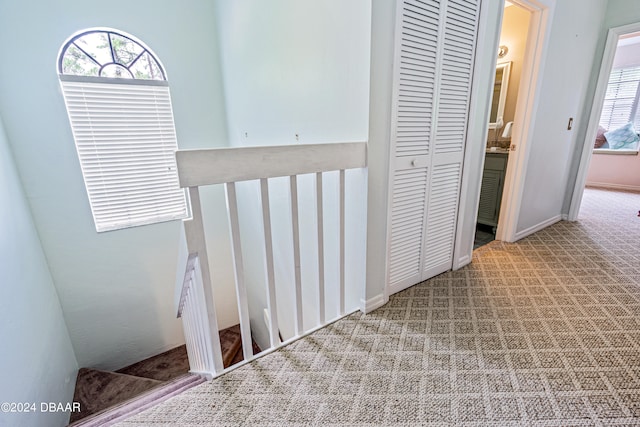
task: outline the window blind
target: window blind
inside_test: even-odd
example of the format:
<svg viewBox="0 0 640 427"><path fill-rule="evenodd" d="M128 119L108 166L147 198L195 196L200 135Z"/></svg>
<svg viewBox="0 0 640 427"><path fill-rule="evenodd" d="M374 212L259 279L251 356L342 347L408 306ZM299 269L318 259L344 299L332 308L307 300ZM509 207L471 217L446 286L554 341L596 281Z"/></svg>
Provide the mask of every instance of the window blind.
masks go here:
<svg viewBox="0 0 640 427"><path fill-rule="evenodd" d="M166 82L142 82L128 83L112 82L105 83L61 77L61 84L97 232L186 218L190 215L185 189L179 188L175 156L177 145L169 88Z"/></svg>
<svg viewBox="0 0 640 427"><path fill-rule="evenodd" d="M640 123L637 113L638 109L638 88L640 81L640 67L627 68L612 70L606 92L600 120L600 125L609 130L614 130L628 123L629 121L634 122L634 126L637 130Z"/></svg>

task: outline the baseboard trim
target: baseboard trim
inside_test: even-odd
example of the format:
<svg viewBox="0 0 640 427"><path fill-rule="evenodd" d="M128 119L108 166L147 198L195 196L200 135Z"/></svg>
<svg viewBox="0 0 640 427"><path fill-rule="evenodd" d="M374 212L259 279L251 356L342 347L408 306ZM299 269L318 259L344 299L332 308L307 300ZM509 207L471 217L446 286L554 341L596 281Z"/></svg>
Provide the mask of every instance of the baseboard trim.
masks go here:
<svg viewBox="0 0 640 427"><path fill-rule="evenodd" d="M457 270L471 263L471 256L467 255L460 257L453 267L453 270Z"/></svg>
<svg viewBox="0 0 640 427"><path fill-rule="evenodd" d="M385 299L384 294L380 294L376 296L367 300L361 299L361 311L366 314L367 314L386 304L387 301Z"/></svg>
<svg viewBox="0 0 640 427"><path fill-rule="evenodd" d="M538 224L516 233L514 237L514 241L517 241L532 234L545 228L563 219L563 215L557 215L549 219Z"/></svg>
<svg viewBox="0 0 640 427"><path fill-rule="evenodd" d="M601 188L615 190L620 190L629 191L640 192L640 186L629 185L619 184L604 183L596 182L587 182L586 185L588 187Z"/></svg>

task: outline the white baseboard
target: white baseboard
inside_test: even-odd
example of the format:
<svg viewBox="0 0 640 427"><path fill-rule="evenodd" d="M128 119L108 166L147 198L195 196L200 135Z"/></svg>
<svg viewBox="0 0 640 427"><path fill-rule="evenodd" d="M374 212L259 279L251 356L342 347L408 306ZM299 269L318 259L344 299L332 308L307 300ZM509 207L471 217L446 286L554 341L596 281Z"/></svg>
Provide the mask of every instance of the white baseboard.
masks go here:
<svg viewBox="0 0 640 427"><path fill-rule="evenodd" d="M467 255L460 257L457 262L453 264L453 270L457 270L471 263L471 256Z"/></svg>
<svg viewBox="0 0 640 427"><path fill-rule="evenodd" d="M588 187L602 188L607 189L640 192L640 186L638 186L619 184L603 183L597 182L587 182L586 185Z"/></svg>
<svg viewBox="0 0 640 427"><path fill-rule="evenodd" d="M527 236L543 229L563 219L563 215L558 215L549 219L538 224L516 233L514 237L514 241L517 241Z"/></svg>
<svg viewBox="0 0 640 427"><path fill-rule="evenodd" d="M376 296L367 300L361 299L361 311L367 314L384 305L389 301L385 299L384 294L380 294Z"/></svg>

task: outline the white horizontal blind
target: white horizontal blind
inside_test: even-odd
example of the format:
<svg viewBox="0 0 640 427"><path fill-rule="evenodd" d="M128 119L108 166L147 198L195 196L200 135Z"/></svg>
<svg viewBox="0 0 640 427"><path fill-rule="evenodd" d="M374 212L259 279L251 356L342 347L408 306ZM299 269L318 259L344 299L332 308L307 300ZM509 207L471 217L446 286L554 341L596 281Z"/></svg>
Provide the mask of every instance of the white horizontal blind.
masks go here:
<svg viewBox="0 0 640 427"><path fill-rule="evenodd" d="M608 130L614 130L626 124L630 121L634 122L634 126L637 130L639 122L636 112L638 109L638 88L640 81L640 67L632 67L628 68L612 70L606 92L600 120L600 125Z"/></svg>
<svg viewBox="0 0 640 427"><path fill-rule="evenodd" d="M64 80L61 84L96 227L98 232L185 218L190 216L185 191L179 187L175 157L177 145L169 88L167 84L132 84Z"/></svg>

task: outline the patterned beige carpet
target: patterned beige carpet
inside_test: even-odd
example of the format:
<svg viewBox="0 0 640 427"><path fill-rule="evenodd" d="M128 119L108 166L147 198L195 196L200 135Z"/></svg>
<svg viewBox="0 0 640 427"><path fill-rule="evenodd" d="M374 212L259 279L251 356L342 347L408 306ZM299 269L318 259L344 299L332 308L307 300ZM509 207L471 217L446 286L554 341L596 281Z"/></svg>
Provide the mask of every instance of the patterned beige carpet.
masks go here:
<svg viewBox="0 0 640 427"><path fill-rule="evenodd" d="M640 217L640 195L599 190L587 190L579 223L560 222L515 244L491 243L475 252L473 263L464 269L442 275L393 296L386 306L369 315L355 314L289 346L211 382L202 384L119 425L126 426L284 425L587 426L640 425Z"/></svg>

